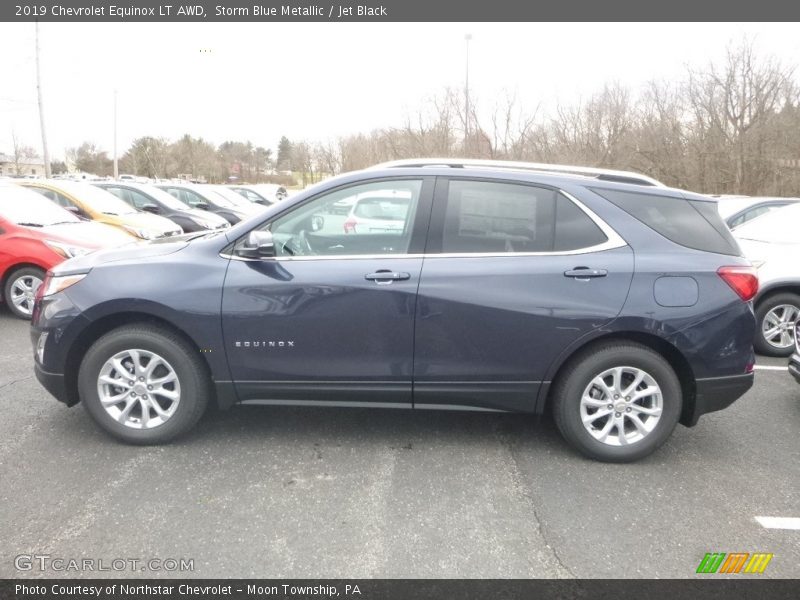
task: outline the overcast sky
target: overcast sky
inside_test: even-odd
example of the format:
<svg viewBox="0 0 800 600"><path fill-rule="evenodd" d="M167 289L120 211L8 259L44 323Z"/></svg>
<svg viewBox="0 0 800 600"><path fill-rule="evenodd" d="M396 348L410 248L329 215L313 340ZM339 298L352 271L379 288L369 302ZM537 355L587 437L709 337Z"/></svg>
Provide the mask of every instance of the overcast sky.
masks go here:
<svg viewBox="0 0 800 600"><path fill-rule="evenodd" d="M397 124L447 86L463 88L465 71L465 34L470 32L470 89L484 106L509 90L530 108L588 96L607 82L616 81L638 88L649 80L682 78L687 64L701 66L723 57L727 45L745 35L755 39L759 51L793 64L800 61L800 38L796 24L614 24L594 23L452 24L242 23L160 24L126 23L69 24L45 23L40 26L46 124L51 156L61 158L65 149L89 139L111 152L113 136L113 90L118 90L120 155L137 136L150 135L174 139L186 132L217 144L228 139L247 141L275 149L280 135L315 140ZM33 23L0 23L0 152L12 152L11 133L40 151L41 142L36 101Z"/></svg>

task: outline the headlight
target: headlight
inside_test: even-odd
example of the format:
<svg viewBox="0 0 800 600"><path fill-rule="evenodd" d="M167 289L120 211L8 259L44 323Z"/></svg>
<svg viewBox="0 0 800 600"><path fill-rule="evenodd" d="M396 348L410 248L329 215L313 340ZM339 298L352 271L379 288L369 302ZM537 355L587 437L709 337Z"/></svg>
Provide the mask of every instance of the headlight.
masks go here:
<svg viewBox="0 0 800 600"><path fill-rule="evenodd" d="M131 226L124 226L125 230L137 237L147 240L153 239L157 237L157 234L150 230L140 228L136 228Z"/></svg>
<svg viewBox="0 0 800 600"><path fill-rule="evenodd" d="M38 297L46 297L62 291L74 285L86 277L86 273L81 274L66 275L60 276L48 274L37 292Z"/></svg>
<svg viewBox="0 0 800 600"><path fill-rule="evenodd" d="M84 247L71 245L51 240L45 240L46 245L65 258L72 258L90 253L92 250Z"/></svg>

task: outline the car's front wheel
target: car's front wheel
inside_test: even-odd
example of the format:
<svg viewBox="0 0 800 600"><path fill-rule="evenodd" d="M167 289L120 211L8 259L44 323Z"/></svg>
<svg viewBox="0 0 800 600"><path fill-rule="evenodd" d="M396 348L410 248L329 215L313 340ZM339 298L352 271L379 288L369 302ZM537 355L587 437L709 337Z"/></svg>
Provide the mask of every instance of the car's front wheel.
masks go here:
<svg viewBox="0 0 800 600"><path fill-rule="evenodd" d="M785 357L792 354L794 342L793 336L794 330L794 324L800 316L800 295L789 292L775 294L768 297L758 303L755 311L758 326L754 346L756 351L760 354L768 356Z"/></svg>
<svg viewBox="0 0 800 600"><path fill-rule="evenodd" d="M167 442L185 433L195 425L205 411L211 395L210 381L198 352L184 339L172 332L150 325L130 325L111 331L96 341L87 352L81 364L78 379L79 395L86 409L99 426L120 440L136 444L153 444Z"/></svg>
<svg viewBox="0 0 800 600"><path fill-rule="evenodd" d="M667 440L678 421L682 406L682 390L676 374L664 358L649 348L638 344L625 342L596 346L578 355L564 370L554 388L554 415L556 423L564 438L579 451L593 459L611 462L627 462L637 460L651 453Z"/></svg>
<svg viewBox="0 0 800 600"><path fill-rule="evenodd" d="M26 267L13 272L6 280L3 291L5 301L11 311L16 317L24 319L30 319L32 314L36 292L43 281L46 273L41 269L34 267Z"/></svg>

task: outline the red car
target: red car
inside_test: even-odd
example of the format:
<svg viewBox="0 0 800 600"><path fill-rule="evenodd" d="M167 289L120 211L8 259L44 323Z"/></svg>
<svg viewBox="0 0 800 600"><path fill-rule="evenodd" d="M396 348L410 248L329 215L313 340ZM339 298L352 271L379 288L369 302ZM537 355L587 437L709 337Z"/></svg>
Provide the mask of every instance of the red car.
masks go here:
<svg viewBox="0 0 800 600"><path fill-rule="evenodd" d="M82 220L39 194L9 183L0 183L0 286L3 300L15 316L27 319L31 316L36 290L43 280L46 271L65 260L104 247L117 246L131 242L133 238L109 226Z"/></svg>

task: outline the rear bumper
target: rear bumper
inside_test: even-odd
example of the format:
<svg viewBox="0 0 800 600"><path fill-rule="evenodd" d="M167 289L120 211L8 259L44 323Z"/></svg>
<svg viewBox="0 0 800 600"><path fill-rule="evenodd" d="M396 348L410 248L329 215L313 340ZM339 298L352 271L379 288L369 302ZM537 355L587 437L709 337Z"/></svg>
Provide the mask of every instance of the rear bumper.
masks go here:
<svg viewBox="0 0 800 600"><path fill-rule="evenodd" d="M740 375L701 379L696 380L696 393L694 406L692 411L682 416L681 423L687 426L695 426L700 416L726 408L743 395L752 387L754 380L754 373Z"/></svg>
<svg viewBox="0 0 800 600"><path fill-rule="evenodd" d="M794 353L790 358L789 362L788 367L789 372L798 383L800 383L800 353Z"/></svg>

